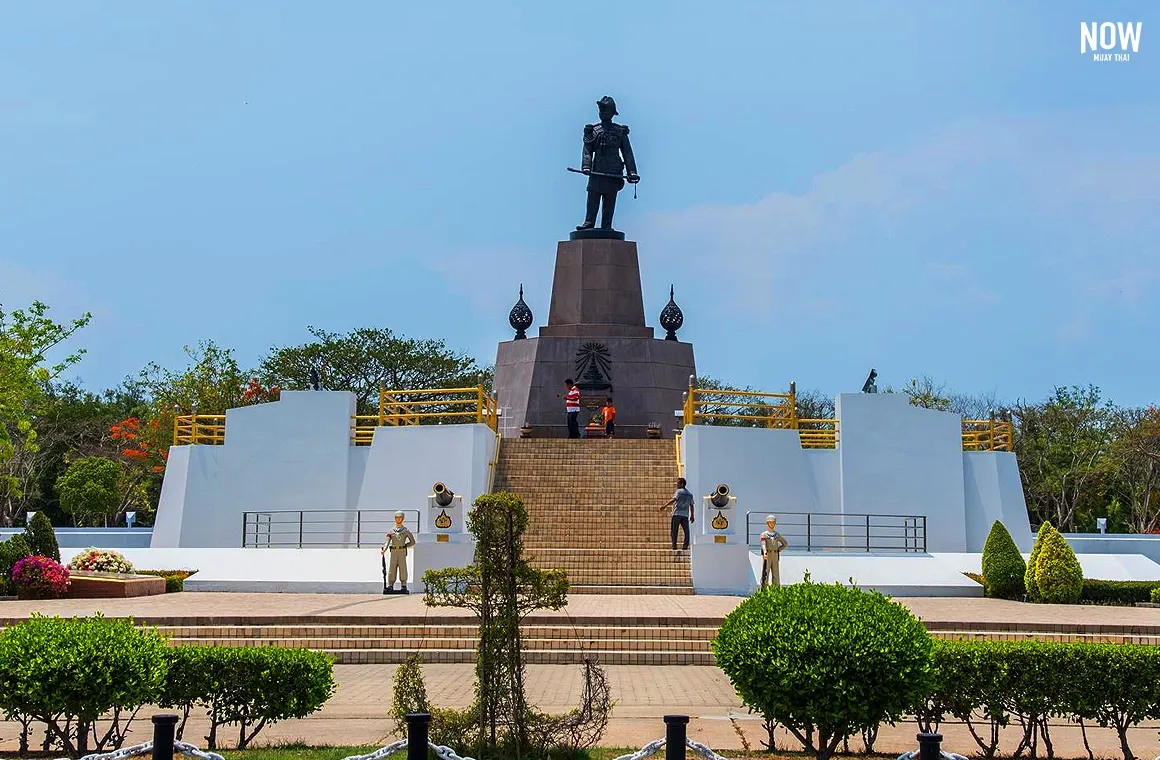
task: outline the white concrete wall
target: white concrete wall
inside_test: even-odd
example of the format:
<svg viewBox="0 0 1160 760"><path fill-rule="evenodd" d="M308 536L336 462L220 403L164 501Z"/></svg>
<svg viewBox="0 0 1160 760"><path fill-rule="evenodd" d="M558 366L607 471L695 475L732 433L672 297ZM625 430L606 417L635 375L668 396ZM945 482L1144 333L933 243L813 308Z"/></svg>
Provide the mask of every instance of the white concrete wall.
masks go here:
<svg viewBox="0 0 1160 760"><path fill-rule="evenodd" d="M150 547L242 547L243 512L268 512L277 530L295 532L296 510L307 510L307 543L353 543L355 536L377 543L392 521L389 511L416 511L419 517L408 516L408 523L416 532L427 529L427 497L434 482L441 479L468 504L487 489L495 444L495 434L485 425L414 426L377 428L371 447L351 446L351 418L355 409L355 395L345 392L283 391L280 401L227 411L225 444L171 447ZM361 523L356 521L355 510L385 510L387 514L363 514Z"/></svg>
<svg viewBox="0 0 1160 760"><path fill-rule="evenodd" d="M435 482L442 482L454 493L463 497L465 511L469 512L471 503L479 496L487 492L491 465L495 450L495 433L485 424L459 424L391 427L377 428L371 448L357 502L357 509L420 509L422 514L420 529L424 533L433 531L431 522L436 514L428 514L427 499Z"/></svg>
<svg viewBox="0 0 1160 760"><path fill-rule="evenodd" d="M963 452L967 551L981 551L995 520L1002 522L1021 551L1030 552L1034 538L1031 530L1022 486L1015 454L1010 452Z"/></svg>
<svg viewBox="0 0 1160 760"><path fill-rule="evenodd" d="M116 549L127 548L146 548L150 546L152 532L151 528L79 528L57 527L54 530L59 547L73 549L100 548ZM23 528L2 528L0 532L0 541L6 540L13 535L25 533Z"/></svg>
<svg viewBox="0 0 1160 760"><path fill-rule="evenodd" d="M1160 564L1160 535L1152 534L1079 534L1065 533L1064 536L1077 554L1138 554Z"/></svg>
<svg viewBox="0 0 1160 760"><path fill-rule="evenodd" d="M956 414L912 407L904 394L841 394L835 399L840 426L840 481L842 512L848 514L927 515L927 551L954 552L967 551L961 417Z"/></svg>

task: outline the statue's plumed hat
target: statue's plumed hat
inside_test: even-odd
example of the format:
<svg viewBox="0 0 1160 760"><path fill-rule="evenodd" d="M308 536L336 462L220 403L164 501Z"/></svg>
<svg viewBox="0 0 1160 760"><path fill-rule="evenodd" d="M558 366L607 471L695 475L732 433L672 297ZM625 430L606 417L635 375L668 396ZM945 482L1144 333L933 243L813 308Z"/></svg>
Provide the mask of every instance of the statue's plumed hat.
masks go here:
<svg viewBox="0 0 1160 760"><path fill-rule="evenodd" d="M612 112L613 115L618 115L614 99L610 96L605 96L597 102L598 107L601 109L609 108Z"/></svg>

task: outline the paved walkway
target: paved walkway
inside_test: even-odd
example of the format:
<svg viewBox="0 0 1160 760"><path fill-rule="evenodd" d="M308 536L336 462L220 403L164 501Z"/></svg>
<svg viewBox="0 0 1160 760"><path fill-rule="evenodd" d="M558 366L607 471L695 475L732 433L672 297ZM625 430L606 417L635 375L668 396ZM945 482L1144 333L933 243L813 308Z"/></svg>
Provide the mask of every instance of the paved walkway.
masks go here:
<svg viewBox="0 0 1160 760"><path fill-rule="evenodd" d="M394 596L341 594L215 593L201 592L123 599L77 599L0 602L0 625L35 614L81 616L100 612L107 616L131 616L147 623L168 620L228 624L228 620L267 618L271 624L309 618L329 623L416 620L474 619L468 611L443 608L426 609L419 594ZM897 599L930 625L976 627L998 630L1010 629L1069 630L1081 626L1112 630L1137 627L1142 632L1160 628L1160 608L1028 604L984 598L915 598ZM626 596L574 595L565 610L534 612L536 618L583 619L587 622L667 624L702 619L708 624L725 616L743 600L736 596Z"/></svg>
<svg viewBox="0 0 1160 760"><path fill-rule="evenodd" d="M271 622L310 618L334 623L462 618L460 610L425 609L419 596L187 593L133 599L0 602L0 623L22 619L34 612L65 616L99 613L160 623L167 620L227 624L229 620L267 618ZM722 672L714 666L637 666L606 666L616 704L603 746L637 747L664 734L662 715L680 712L691 715L690 736L721 750L760 749L765 734L760 720L746 712ZM1047 634L1083 626L1091 630L1155 632L1160 628L1160 609L1115 607L1033 605L987 599L915 598L899 600L934 628L1037 629ZM383 744L391 737L392 723L385 716L391 700L393 665L338 665L335 670L340 688L323 710L311 718L277 724L263 731L264 742L300 741L315 745ZM573 596L566 611L541 613L547 617L665 624L669 621L718 620L742 601L735 597L689 596L669 597ZM527 667L527 696L541 709L558 714L578 705L583 678L579 666L535 665ZM474 691L473 665L424 665L429 698L437 706L464 707ZM876 750L896 754L915 747L913 723L883 729ZM1061 725L1051 730L1058 757L1086 758L1078 727ZM1160 723L1133 730L1133 749L1147 759L1160 754ZM974 755L975 746L963 725L944 725L945 749ZM1120 757L1114 731L1089 728L1089 740L1097 756ZM15 748L16 729L12 724L0 723L0 751ZM200 744L207 729L202 721L192 721L186 739ZM789 736L779 734L779 747L795 747ZM149 732L143 722L135 739ZM1005 733L1012 743L1017 739L1014 729Z"/></svg>

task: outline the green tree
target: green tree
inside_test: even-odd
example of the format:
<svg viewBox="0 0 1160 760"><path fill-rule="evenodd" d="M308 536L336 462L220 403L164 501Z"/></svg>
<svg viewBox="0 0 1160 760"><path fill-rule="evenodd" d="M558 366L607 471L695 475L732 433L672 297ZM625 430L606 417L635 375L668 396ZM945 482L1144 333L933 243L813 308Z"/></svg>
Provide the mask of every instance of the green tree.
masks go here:
<svg viewBox="0 0 1160 760"><path fill-rule="evenodd" d="M1152 406L1145 409L1121 409L1116 423L1114 439L1109 450L1113 468L1110 484L1116 502L1126 504L1128 528L1137 533L1160 533L1160 410Z"/></svg>
<svg viewBox="0 0 1160 760"><path fill-rule="evenodd" d="M1100 492L1112 466L1109 456L1114 440L1117 411L1113 405L1102 398L1098 387L1058 387L1047 401L1039 404L1018 403L1011 410L1016 423L1015 451L1023 481L1027 503L1034 522L1051 520L1060 530L1075 531L1078 510Z"/></svg>
<svg viewBox="0 0 1160 760"><path fill-rule="evenodd" d="M51 521L44 512L37 512L25 530L27 538L32 554L48 557L60 563L60 555L58 542Z"/></svg>
<svg viewBox="0 0 1160 760"><path fill-rule="evenodd" d="M28 478L22 476L26 468L14 472L9 465L16 459L21 463L39 449L34 420L43 407L46 391L54 379L81 358L84 349L78 349L54 362L47 357L89 322L91 315L86 314L67 323L58 323L48 316L49 306L35 300L28 309L6 312L0 306L0 525L11 525L28 485Z"/></svg>
<svg viewBox="0 0 1160 760"><path fill-rule="evenodd" d="M1026 565L1012 537L1001 521L995 520L985 543L982 555L982 569L987 596L1017 600L1022 599L1025 592Z"/></svg>
<svg viewBox="0 0 1160 760"><path fill-rule="evenodd" d="M307 331L316 339L305 344L272 349L260 364L259 375L265 383L287 389L303 389L308 387L311 368L319 370L323 389L351 391L357 396L359 415L377 412L380 389L412 390L463 387L473 387L482 383L490 388L492 371L481 367L469 355L449 349L443 340L407 338L386 328L359 328L344 334L330 332L310 326Z"/></svg>
<svg viewBox="0 0 1160 760"><path fill-rule="evenodd" d="M73 462L58 480L56 486L62 508L74 517L78 523L95 523L107 526L111 516L115 521L122 496L122 481L123 469L117 462L101 457L86 457Z"/></svg>

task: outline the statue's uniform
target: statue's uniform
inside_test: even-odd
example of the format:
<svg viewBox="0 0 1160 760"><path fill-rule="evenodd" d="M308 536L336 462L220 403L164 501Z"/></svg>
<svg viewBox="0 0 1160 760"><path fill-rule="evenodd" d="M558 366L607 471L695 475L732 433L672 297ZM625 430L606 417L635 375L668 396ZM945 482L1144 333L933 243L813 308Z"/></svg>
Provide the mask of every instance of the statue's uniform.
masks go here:
<svg viewBox="0 0 1160 760"><path fill-rule="evenodd" d="M407 549L416 544L416 540L412 532L406 526L399 526L392 529L387 535L387 539L382 548L390 552L389 570L389 585L394 586L397 577L401 575L401 580L403 587L408 583L407 554Z"/></svg>
<svg viewBox="0 0 1160 760"><path fill-rule="evenodd" d="M761 533L760 540L763 556L763 564L761 584L762 589L767 585L767 579L776 587L780 587L779 557L782 550L788 546L788 542L779 532L766 530Z"/></svg>
<svg viewBox="0 0 1160 760"><path fill-rule="evenodd" d="M611 174L617 177L589 176L587 187L588 201L584 227L591 227L595 225L597 209L602 201L603 207L601 228L611 228L617 193L624 187L624 180L615 178L622 176L626 168L629 175L637 175L637 167L629 140L629 127L609 121L585 126L583 138L583 156L580 168L603 174Z"/></svg>

